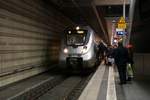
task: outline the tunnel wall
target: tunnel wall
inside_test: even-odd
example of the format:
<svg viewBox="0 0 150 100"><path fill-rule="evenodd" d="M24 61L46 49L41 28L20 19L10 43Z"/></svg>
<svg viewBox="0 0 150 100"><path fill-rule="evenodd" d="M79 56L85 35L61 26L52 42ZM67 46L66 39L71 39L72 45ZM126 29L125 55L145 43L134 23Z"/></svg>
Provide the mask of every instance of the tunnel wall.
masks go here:
<svg viewBox="0 0 150 100"><path fill-rule="evenodd" d="M138 79L142 80L140 79L145 80L150 80L150 66L149 68L150 64L149 58L150 60L150 54L146 54L145 52L145 54L141 53L135 53L134 56L134 60L135 62L133 67L135 71L135 78Z"/></svg>
<svg viewBox="0 0 150 100"><path fill-rule="evenodd" d="M58 60L59 51L60 43L60 36L65 27L72 24L72 23L69 19L64 16L59 12L53 8L49 6L46 0L0 0L0 87L19 80L27 78L40 73L47 70L52 67L52 65L56 64Z"/></svg>
<svg viewBox="0 0 150 100"><path fill-rule="evenodd" d="M148 0L144 1L140 0L136 0L134 15L133 24L132 23L131 39L131 45L132 43L134 47L134 51L137 53L150 53L150 49L147 43L149 43L150 41L149 36L150 38L150 33L149 35L150 31L149 27L150 19L149 17L150 13L150 9L149 5L150 1Z"/></svg>
<svg viewBox="0 0 150 100"><path fill-rule="evenodd" d="M137 78L139 79L150 80L150 60L149 62L150 56L150 50L149 46L150 38L149 40L150 34L149 36L150 31L149 26L150 21L149 17L150 13L150 6L149 8L150 1L148 0L145 1L141 0L136 0L134 16L132 28L131 37L131 44L133 45L134 53L134 66L136 79Z"/></svg>

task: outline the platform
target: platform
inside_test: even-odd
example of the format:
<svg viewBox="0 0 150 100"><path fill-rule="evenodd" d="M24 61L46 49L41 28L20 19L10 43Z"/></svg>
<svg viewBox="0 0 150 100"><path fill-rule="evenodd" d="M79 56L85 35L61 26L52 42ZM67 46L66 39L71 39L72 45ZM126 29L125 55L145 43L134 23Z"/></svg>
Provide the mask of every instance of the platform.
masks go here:
<svg viewBox="0 0 150 100"><path fill-rule="evenodd" d="M83 91L78 100L149 100L150 96L150 88L149 81L136 80L130 81L132 82L127 82L127 84L121 85L119 83L119 78L117 70L114 66L107 66L103 64L101 64L92 78L86 87Z"/></svg>

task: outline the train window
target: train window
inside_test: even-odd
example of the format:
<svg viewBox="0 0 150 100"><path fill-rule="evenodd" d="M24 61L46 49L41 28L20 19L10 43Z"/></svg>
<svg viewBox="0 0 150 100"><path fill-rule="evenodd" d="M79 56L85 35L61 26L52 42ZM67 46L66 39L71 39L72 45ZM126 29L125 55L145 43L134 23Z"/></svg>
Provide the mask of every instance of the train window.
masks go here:
<svg viewBox="0 0 150 100"><path fill-rule="evenodd" d="M76 31L78 30L74 30L70 31L70 29L67 33L67 39L66 37L67 41L67 45L84 45L85 41L86 37L85 39L87 31L85 30L80 30Z"/></svg>

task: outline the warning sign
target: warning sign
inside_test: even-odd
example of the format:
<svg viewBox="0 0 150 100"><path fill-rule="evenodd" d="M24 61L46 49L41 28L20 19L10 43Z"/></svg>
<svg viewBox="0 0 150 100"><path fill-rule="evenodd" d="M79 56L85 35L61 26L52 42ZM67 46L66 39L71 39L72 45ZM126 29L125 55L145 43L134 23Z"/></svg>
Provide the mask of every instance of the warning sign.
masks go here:
<svg viewBox="0 0 150 100"><path fill-rule="evenodd" d="M120 17L119 21L118 21L117 25L119 29L125 29L126 27L126 23L124 17Z"/></svg>

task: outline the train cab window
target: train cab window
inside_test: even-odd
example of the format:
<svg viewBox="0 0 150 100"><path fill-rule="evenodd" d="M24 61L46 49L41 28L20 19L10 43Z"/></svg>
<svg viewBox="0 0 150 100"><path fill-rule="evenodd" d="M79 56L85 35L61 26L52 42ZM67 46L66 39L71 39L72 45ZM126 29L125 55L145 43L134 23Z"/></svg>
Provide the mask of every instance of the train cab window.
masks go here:
<svg viewBox="0 0 150 100"><path fill-rule="evenodd" d="M66 36L67 42L66 40L68 46L69 45L79 45L77 46L81 45L85 45L84 44L86 40L86 37L87 31L85 30L68 30L67 33L67 38Z"/></svg>

